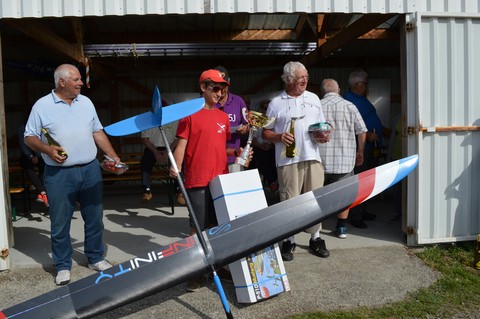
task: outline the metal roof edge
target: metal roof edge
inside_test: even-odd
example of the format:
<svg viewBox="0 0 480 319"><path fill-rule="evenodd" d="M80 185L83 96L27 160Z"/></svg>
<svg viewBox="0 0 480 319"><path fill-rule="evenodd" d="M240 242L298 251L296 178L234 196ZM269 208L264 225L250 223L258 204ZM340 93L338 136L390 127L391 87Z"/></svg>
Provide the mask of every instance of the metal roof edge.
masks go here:
<svg viewBox="0 0 480 319"><path fill-rule="evenodd" d="M356 13L364 14L373 13L389 13L402 14L418 12L480 13L480 3L475 0L448 0L444 1L432 0L357 0L353 1L345 0L254 0L192 0L188 1L168 0L149 1L141 0L118 1L106 0L59 0L55 1L33 0L9 0L0 2L0 18L18 18L73 17L100 16L147 15L186 14L247 13Z"/></svg>

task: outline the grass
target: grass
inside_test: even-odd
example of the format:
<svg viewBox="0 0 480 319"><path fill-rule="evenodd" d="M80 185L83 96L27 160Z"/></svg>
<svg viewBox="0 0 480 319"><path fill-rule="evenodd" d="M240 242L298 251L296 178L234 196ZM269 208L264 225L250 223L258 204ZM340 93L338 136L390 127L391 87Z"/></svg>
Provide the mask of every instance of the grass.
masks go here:
<svg viewBox="0 0 480 319"><path fill-rule="evenodd" d="M346 311L321 312L288 317L292 319L312 319L316 318L329 319L368 319L387 318L391 319L402 318L475 318L480 317L480 270L476 270L473 266L475 242L466 242L454 244L430 246L413 253L418 257L428 266L442 273L441 278L430 287L421 289L411 294L403 301L373 308L362 307Z"/></svg>

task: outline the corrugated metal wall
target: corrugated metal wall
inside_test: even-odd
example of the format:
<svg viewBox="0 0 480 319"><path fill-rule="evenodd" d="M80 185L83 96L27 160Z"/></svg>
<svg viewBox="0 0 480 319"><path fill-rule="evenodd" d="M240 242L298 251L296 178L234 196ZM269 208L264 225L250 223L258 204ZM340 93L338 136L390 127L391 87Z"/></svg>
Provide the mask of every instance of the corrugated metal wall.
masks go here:
<svg viewBox="0 0 480 319"><path fill-rule="evenodd" d="M480 232L480 131L463 131L454 127L463 126L480 126L480 103L478 99L478 85L480 81L480 42L477 37L480 32L480 16L471 17L427 16L421 16L421 21L418 25L419 69L418 75L419 113L419 124L430 130L419 134L418 147L420 158L418 192L418 243L445 242L473 239L476 234ZM448 132L435 132L434 127L446 127Z"/></svg>
<svg viewBox="0 0 480 319"><path fill-rule="evenodd" d="M255 13L284 13L301 12L314 13L318 12L329 13L333 12L356 13L400 13L423 12L448 12L467 13L480 12L480 3L476 0L350 0L182 0L72 0L2 0L0 4L0 18L53 17L80 16L135 15L160 14L197 14L220 13L236 13L240 12Z"/></svg>

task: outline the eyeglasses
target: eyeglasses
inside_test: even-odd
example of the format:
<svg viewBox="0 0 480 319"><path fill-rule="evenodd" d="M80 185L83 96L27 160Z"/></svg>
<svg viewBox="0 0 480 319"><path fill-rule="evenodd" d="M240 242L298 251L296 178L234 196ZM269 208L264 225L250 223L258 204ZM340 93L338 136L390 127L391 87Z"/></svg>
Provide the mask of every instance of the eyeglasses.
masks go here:
<svg viewBox="0 0 480 319"><path fill-rule="evenodd" d="M226 90L226 88L224 87L216 86L212 85L208 85L209 89L210 87L211 89L214 93L222 92Z"/></svg>
<svg viewBox="0 0 480 319"><path fill-rule="evenodd" d="M302 77L297 77L296 79L297 81L304 80L308 81L309 80L309 76L300 76Z"/></svg>

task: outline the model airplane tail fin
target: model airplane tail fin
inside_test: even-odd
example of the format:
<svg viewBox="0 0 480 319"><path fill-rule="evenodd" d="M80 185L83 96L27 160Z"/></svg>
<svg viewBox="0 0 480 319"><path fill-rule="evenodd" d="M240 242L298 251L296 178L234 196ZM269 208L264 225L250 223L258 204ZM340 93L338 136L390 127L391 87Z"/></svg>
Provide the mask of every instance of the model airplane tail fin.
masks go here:
<svg viewBox="0 0 480 319"><path fill-rule="evenodd" d="M120 121L107 126L104 128L105 132L111 136L123 136L137 133L149 129L167 124L179 120L195 113L202 109L205 102L204 98L200 98L162 107L162 103L158 87L155 87L152 99L152 111L140 114Z"/></svg>
<svg viewBox="0 0 480 319"><path fill-rule="evenodd" d="M162 120L162 102L159 89L158 90L158 86L155 86L152 98L152 111L159 119L161 123Z"/></svg>

